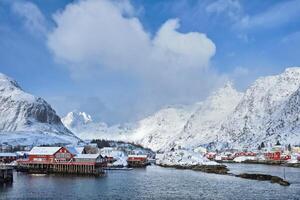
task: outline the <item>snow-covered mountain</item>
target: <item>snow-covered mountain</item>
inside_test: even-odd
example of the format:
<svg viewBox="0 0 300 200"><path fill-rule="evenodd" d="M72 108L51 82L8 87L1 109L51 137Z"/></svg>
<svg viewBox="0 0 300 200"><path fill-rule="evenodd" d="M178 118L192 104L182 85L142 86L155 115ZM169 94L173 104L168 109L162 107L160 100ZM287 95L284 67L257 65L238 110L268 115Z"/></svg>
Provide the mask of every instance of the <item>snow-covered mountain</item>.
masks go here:
<svg viewBox="0 0 300 200"><path fill-rule="evenodd" d="M275 144L277 140L284 144L300 144L300 68L295 67L286 69L282 74L264 77L258 79L243 93L236 91L230 82L215 92L204 101L188 106L170 106L160 110L152 115L133 124L127 125L125 129L119 125L110 127L102 123L90 123L76 126L76 129L70 127L73 131L83 137L84 136L111 139L116 139L136 142L155 151L166 151L173 148L178 149L182 148L191 149L201 146L216 148L225 148L229 147L238 148L242 148L246 147L255 148L262 142L266 143Z"/></svg>
<svg viewBox="0 0 300 200"><path fill-rule="evenodd" d="M174 143L174 147L189 148L195 148L199 146L207 146L213 142L218 141L218 137L220 133L221 125L227 120L229 115L233 112L242 97L242 93L239 92L233 88L232 83L228 82L226 85L215 92L205 100L186 122L184 127L179 136Z"/></svg>
<svg viewBox="0 0 300 200"><path fill-rule="evenodd" d="M179 147L192 148L201 145L205 145L215 140L221 127L221 123L226 119L227 115L231 113L241 98L242 94L238 92L233 88L231 83L228 83L210 96L206 101L187 106L180 105L176 106L171 106L162 109L150 116L126 127L115 126L109 127L104 123L90 123L86 124L82 123L76 123L81 125L73 127L68 125L75 122L67 120L75 114L69 113L63 120L64 124L81 138L90 139L94 138L113 139L129 141L140 144L155 151L164 151ZM74 115L81 115L78 113Z"/></svg>
<svg viewBox="0 0 300 200"><path fill-rule="evenodd" d="M300 68L287 68L282 74L260 78L246 91L242 99L237 106L234 112L229 116L227 121L222 126L220 137L223 143L227 143L231 146L236 147L256 147L262 142L269 142L274 144L277 140L300 144L299 141L300 133L296 131L299 130L299 123L297 123L299 105L298 99L300 83ZM296 140L292 140L292 138L299 138Z"/></svg>
<svg viewBox="0 0 300 200"><path fill-rule="evenodd" d="M215 141L220 130L222 123L233 110L241 98L242 94L233 89L231 82L226 84L226 85L215 92L204 101L191 106L172 107L165 109L159 111L153 115L139 122L136 130L134 130L134 136L132 140L156 151L165 151L174 148L186 148L191 149L202 145L206 145L213 141Z"/></svg>
<svg viewBox="0 0 300 200"><path fill-rule="evenodd" d="M185 124L191 115L199 105L197 104L191 106L177 106L165 108L146 118L138 122L135 129L132 131L132 135L130 136L130 140L131 140L155 151L170 149L174 142L178 140L180 137Z"/></svg>
<svg viewBox="0 0 300 200"><path fill-rule="evenodd" d="M73 112L68 113L63 119L62 117L62 121L65 126L70 129L76 127L80 126L84 126L85 125L93 122L93 121L90 115L89 115L84 112L73 111Z"/></svg>
<svg viewBox="0 0 300 200"><path fill-rule="evenodd" d="M67 128L69 129L80 138L83 139L101 139L118 140L122 140L127 141L132 129L131 124L127 124L121 125L118 124L113 126L108 126L106 123L102 122L94 122L91 116L88 114L84 112L74 111L72 111L62 118L62 121Z"/></svg>
<svg viewBox="0 0 300 200"><path fill-rule="evenodd" d="M60 119L60 118L47 102L41 98L36 97L23 91L17 82L3 74L0 73L0 139L1 143L13 144L37 144L72 143L80 141L75 135L64 126Z"/></svg>

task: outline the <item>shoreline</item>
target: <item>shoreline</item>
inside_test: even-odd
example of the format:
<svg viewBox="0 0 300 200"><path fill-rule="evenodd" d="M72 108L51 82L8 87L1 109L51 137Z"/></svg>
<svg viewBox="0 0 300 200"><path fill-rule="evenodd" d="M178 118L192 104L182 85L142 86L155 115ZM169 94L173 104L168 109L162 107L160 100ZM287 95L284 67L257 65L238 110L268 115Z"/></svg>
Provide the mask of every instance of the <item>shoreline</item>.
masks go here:
<svg viewBox="0 0 300 200"><path fill-rule="evenodd" d="M215 161L215 162L224 164L228 163L233 164L260 164L265 165L282 166L287 167L300 168L300 163L288 163L284 161L274 161L264 160L266 161L262 160L247 160L240 162L236 162L229 160L231 161Z"/></svg>

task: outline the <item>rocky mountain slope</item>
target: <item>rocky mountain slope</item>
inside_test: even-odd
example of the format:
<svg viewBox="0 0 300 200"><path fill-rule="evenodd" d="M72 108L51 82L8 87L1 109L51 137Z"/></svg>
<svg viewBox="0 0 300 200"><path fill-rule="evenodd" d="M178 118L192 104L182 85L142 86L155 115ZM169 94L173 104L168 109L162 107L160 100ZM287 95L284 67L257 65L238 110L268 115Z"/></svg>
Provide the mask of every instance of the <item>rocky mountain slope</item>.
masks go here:
<svg viewBox="0 0 300 200"><path fill-rule="evenodd" d="M300 86L300 68L288 68L282 74L273 76L263 77L257 80L246 92L233 113L229 116L227 121L222 126L222 130L220 133L221 142L230 144L228 146L239 147L256 147L262 142L269 142L274 144L278 140L285 142L290 141L292 134L291 130L297 128L298 124L294 122L298 115L297 111L298 109L297 99L299 93L297 92ZM300 142L298 140L293 142Z"/></svg>
<svg viewBox="0 0 300 200"><path fill-rule="evenodd" d="M60 119L60 118L47 102L41 98L36 97L23 91L17 82L3 74L0 73L0 139L1 143L14 144L46 144L78 142L80 140L75 135L64 126Z"/></svg>

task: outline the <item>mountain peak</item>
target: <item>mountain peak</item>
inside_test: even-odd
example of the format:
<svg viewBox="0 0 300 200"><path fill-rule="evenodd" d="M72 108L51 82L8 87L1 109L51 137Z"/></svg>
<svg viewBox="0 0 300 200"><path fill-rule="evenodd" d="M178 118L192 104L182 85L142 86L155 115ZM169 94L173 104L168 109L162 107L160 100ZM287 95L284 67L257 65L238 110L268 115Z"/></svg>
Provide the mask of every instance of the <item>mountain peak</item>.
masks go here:
<svg viewBox="0 0 300 200"><path fill-rule="evenodd" d="M49 142L48 144L59 142L78 141L78 140L62 123L60 118L48 103L44 100L23 91L16 81L9 77L1 73L0 74L0 141L3 142L9 141L9 143L25 144L31 144L34 142L37 144L45 144L45 142Z"/></svg>
<svg viewBox="0 0 300 200"><path fill-rule="evenodd" d="M65 125L70 128L75 126L88 124L92 122L93 122L92 117L88 114L84 112L80 112L80 111L75 110L73 111L68 113L62 120Z"/></svg>
<svg viewBox="0 0 300 200"><path fill-rule="evenodd" d="M21 89L18 83L13 79L2 73L0 73L0 90L2 90L6 88L16 88Z"/></svg>

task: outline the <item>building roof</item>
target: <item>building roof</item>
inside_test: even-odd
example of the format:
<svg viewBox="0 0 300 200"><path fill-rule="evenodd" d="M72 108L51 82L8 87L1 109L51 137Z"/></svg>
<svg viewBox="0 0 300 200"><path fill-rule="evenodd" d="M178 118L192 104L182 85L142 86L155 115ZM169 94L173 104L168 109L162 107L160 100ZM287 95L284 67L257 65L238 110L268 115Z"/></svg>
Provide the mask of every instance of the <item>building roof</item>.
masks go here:
<svg viewBox="0 0 300 200"><path fill-rule="evenodd" d="M147 158L147 155L128 155L128 158Z"/></svg>
<svg viewBox="0 0 300 200"><path fill-rule="evenodd" d="M16 157L17 156L16 153L0 153L0 157Z"/></svg>
<svg viewBox="0 0 300 200"><path fill-rule="evenodd" d="M56 153L56 152L62 148L63 147L33 147L31 151L30 150L29 155L52 155Z"/></svg>
<svg viewBox="0 0 300 200"><path fill-rule="evenodd" d="M73 158L77 159L75 158L80 159L96 159L100 156L102 155L99 154L78 154Z"/></svg>
<svg viewBox="0 0 300 200"><path fill-rule="evenodd" d="M19 151L15 152L17 154L15 155L22 156L30 154L29 153L29 151Z"/></svg>

